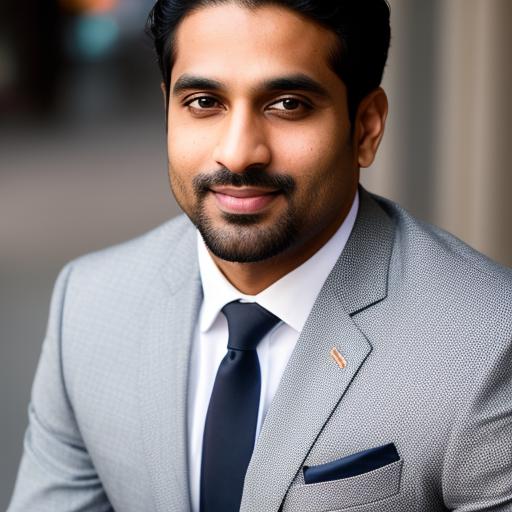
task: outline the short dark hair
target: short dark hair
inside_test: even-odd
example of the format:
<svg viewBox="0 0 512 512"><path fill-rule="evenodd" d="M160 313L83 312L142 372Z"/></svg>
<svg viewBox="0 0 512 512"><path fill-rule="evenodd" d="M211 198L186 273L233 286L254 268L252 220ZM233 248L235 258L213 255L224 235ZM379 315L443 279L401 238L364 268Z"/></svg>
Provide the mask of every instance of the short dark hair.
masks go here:
<svg viewBox="0 0 512 512"><path fill-rule="evenodd" d="M169 97L171 71L175 59L174 36L177 28L184 17L194 11L207 6L234 3L250 9L265 5L283 6L297 12L334 32L339 39L339 46L330 56L330 65L347 87L349 116L352 123L354 121L358 105L365 96L380 85L388 53L390 41L390 8L386 0L157 0L148 17L146 31L152 37L164 83Z"/></svg>

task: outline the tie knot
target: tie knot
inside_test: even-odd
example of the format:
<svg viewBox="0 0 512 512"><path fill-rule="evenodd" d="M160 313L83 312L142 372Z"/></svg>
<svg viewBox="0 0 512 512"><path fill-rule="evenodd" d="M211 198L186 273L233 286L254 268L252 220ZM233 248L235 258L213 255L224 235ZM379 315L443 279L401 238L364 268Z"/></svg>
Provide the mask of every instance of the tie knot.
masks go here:
<svg viewBox="0 0 512 512"><path fill-rule="evenodd" d="M256 303L243 303L236 301L227 304L221 309L227 319L229 332L228 349L241 350L254 350L259 342L280 320L280 319Z"/></svg>

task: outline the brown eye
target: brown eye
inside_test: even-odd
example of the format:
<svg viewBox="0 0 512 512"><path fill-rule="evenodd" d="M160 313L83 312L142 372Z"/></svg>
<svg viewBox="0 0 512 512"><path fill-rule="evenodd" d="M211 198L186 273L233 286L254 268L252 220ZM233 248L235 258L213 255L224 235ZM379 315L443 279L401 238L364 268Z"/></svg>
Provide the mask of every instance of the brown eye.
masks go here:
<svg viewBox="0 0 512 512"><path fill-rule="evenodd" d="M292 98L288 98L281 101L285 110L294 110L298 108L302 104L296 99Z"/></svg>
<svg viewBox="0 0 512 512"><path fill-rule="evenodd" d="M269 110L288 116L292 115L296 118L298 116L306 115L312 108L310 104L303 100L297 98L291 97L286 97L288 98L283 98L269 105Z"/></svg>
<svg viewBox="0 0 512 512"><path fill-rule="evenodd" d="M200 108L212 108L216 105L216 101L212 98L208 97L201 97L196 100Z"/></svg>
<svg viewBox="0 0 512 512"><path fill-rule="evenodd" d="M202 96L200 97L196 97L186 102L184 105L194 110L205 110L217 108L219 106L219 102L213 97L207 96Z"/></svg>
<svg viewBox="0 0 512 512"><path fill-rule="evenodd" d="M190 99L184 103L184 107L187 109L191 116L198 118L205 118L217 115L224 110L223 104L216 98L212 96L197 96Z"/></svg>

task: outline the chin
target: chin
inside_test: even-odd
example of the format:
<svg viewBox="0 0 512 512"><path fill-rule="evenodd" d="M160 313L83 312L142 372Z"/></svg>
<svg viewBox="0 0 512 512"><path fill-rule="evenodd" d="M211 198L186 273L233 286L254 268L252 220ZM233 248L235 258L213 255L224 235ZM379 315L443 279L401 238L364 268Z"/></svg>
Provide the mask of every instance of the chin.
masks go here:
<svg viewBox="0 0 512 512"><path fill-rule="evenodd" d="M292 246L298 235L298 231L291 219L283 219L270 225L265 225L254 215L235 215L236 219L228 219L218 225L214 225L207 219L200 219L196 225L208 249L217 257L227 261L243 263L249 263L263 261L273 257L283 252Z"/></svg>

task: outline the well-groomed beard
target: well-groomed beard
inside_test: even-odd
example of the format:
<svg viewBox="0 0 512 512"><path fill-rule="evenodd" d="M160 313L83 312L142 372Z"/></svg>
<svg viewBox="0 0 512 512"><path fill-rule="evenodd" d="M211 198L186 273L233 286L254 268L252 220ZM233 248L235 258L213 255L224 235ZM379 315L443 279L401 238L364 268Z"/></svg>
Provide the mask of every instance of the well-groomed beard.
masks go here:
<svg viewBox="0 0 512 512"><path fill-rule="evenodd" d="M193 188L196 200L196 206L189 216L198 229L208 249L216 256L224 260L243 263L256 262L270 258L284 251L294 244L299 231L301 222L293 205L292 194L295 188L295 182L291 176L282 174L278 175L271 175L260 169L249 169L243 173L233 173L225 168L211 173L203 173L196 176L193 181ZM266 187L277 190L284 195L289 205L284 214L270 226L261 226L262 214L237 214L223 213L224 226L215 226L205 211L204 201L212 186L230 186L239 187L243 186Z"/></svg>

